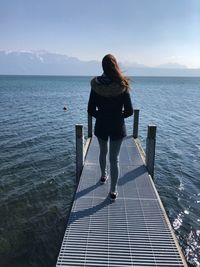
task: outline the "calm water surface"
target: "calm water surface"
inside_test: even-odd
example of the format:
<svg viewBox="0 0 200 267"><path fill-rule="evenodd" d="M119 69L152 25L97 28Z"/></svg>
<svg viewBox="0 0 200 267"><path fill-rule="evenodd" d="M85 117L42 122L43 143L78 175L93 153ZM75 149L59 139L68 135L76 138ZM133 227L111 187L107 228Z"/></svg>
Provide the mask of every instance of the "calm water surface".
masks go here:
<svg viewBox="0 0 200 267"><path fill-rule="evenodd" d="M74 130L75 124L83 124L87 131L87 117L86 110L90 88L89 84L91 77L0 76L0 218L0 266L7 267L51 267L55 264L66 226L66 219L75 187L75 147ZM157 142L155 174L155 183L181 246L190 266L200 266L200 170L199 166L200 158L200 100L200 78L187 78L137 77L132 79L132 98L135 108L140 108L140 137L143 147L145 146L146 130L149 123L157 124ZM132 117L126 120L128 132L131 133L132 128ZM68 108L67 112L62 111L65 104Z"/></svg>

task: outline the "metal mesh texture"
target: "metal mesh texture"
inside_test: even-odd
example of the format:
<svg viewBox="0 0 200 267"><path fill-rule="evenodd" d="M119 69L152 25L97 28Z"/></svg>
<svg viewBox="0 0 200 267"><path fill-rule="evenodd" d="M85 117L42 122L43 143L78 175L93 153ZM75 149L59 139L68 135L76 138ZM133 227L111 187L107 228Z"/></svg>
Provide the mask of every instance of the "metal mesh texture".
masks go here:
<svg viewBox="0 0 200 267"><path fill-rule="evenodd" d="M168 267L173 266L185 266L183 263L159 202L156 193L137 148L131 137L127 137L123 142L120 154L120 177L118 181L118 197L115 202L111 202L108 196L110 185L109 178L106 184L101 185L99 181L100 175L100 170L98 160L99 150L97 140L94 136L89 149L72 208L67 227L56 266L84 266L88 267L93 266L110 266L114 267L125 266L164 266Z"/></svg>

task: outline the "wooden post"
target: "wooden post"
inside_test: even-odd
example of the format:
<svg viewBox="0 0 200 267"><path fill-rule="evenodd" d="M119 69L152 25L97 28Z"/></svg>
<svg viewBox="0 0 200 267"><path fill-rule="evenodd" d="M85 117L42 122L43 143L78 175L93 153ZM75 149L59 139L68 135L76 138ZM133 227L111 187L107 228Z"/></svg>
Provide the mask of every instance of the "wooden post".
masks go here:
<svg viewBox="0 0 200 267"><path fill-rule="evenodd" d="M83 125L77 125L75 126L76 130L76 181L78 184L82 170L84 162L84 134Z"/></svg>
<svg viewBox="0 0 200 267"><path fill-rule="evenodd" d="M134 116L133 131L133 138L138 138L138 133L139 119L139 109L135 109L134 112Z"/></svg>
<svg viewBox="0 0 200 267"><path fill-rule="evenodd" d="M155 155L156 137L156 126L154 125L148 125L148 130L146 142L146 163L147 169L149 173L152 177L153 179L154 175L154 167Z"/></svg>
<svg viewBox="0 0 200 267"><path fill-rule="evenodd" d="M88 114L88 138L92 137L92 116Z"/></svg>

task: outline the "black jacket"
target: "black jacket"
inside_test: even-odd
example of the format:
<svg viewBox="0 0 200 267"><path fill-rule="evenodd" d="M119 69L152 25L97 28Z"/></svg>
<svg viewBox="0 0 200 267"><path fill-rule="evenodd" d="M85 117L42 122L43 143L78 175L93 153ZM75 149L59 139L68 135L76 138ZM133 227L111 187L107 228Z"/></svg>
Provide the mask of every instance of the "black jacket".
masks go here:
<svg viewBox="0 0 200 267"><path fill-rule="evenodd" d="M121 139L126 136L126 129L124 119L132 115L133 113L133 109L131 101L130 95L126 88L114 82L111 82L107 84L103 84L95 77L91 82L91 90L88 105L88 113L92 116L96 118L94 134L98 137L104 140L108 140L108 135L113 140Z"/></svg>

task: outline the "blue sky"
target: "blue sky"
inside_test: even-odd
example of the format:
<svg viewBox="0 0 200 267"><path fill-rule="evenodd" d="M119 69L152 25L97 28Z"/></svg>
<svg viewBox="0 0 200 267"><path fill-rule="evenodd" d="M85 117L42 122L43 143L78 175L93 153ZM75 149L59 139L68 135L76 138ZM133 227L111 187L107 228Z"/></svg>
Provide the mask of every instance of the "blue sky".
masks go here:
<svg viewBox="0 0 200 267"><path fill-rule="evenodd" d="M135 62L149 66L155 66L160 64L173 63L178 63L186 66L190 68L200 68L200 0L53 0L0 0L0 50L45 50L77 57L83 60L97 59L99 60L107 53L113 53L121 61L128 63Z"/></svg>

